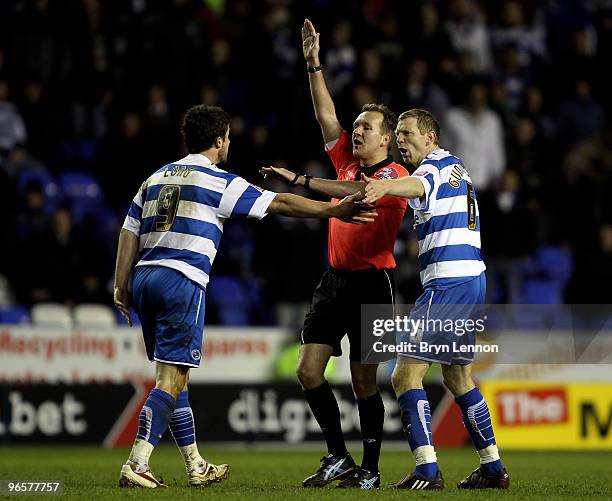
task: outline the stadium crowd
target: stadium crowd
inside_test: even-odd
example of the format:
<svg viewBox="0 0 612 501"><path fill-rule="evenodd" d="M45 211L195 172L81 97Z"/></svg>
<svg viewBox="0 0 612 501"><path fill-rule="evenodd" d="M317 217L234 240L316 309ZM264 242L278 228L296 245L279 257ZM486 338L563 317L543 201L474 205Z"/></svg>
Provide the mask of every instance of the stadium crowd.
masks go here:
<svg viewBox="0 0 612 501"><path fill-rule="evenodd" d="M218 104L232 114L232 150L227 168L268 189L285 192L288 187L257 175L260 167L273 164L320 177L333 177L313 113L301 50L300 27L306 15L321 31L324 70L345 128L365 102L384 102L398 113L416 106L430 110L442 120L442 144L464 159L479 195L483 252L488 271L490 303L612 303L612 197L606 195L612 175L611 75L603 70L612 52L612 4L604 1L454 0L408 2L400 0L256 0L138 0L106 2L99 0L17 0L0 4L0 195L4 208L0 303L30 306L38 302L111 303L112 274L117 233L131 199L148 173L183 155L178 125L183 111L194 103ZM229 324L273 324L279 321L274 306L294 307L308 301L325 262L326 223L269 216L262 222L239 221L227 224L211 281L207 322ZM412 301L420 294L416 240L408 213L396 246L398 292L404 302Z"/></svg>

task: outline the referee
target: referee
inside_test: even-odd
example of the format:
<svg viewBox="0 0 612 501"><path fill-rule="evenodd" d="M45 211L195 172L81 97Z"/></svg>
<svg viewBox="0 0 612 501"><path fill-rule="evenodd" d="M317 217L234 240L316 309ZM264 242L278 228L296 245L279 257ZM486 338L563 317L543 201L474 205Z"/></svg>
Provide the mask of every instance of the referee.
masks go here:
<svg viewBox="0 0 612 501"><path fill-rule="evenodd" d="M314 293L310 310L305 319L297 374L312 412L321 428L328 446L328 455L323 458L319 469L303 481L304 487L322 487L336 480L342 480L337 487L369 490L380 486L378 466L384 418L384 407L376 382L377 364L361 364L360 320L362 304L393 304L394 296L392 270L396 264L392 253L396 237L407 206L406 200L394 197L383 197L376 205L378 216L375 222L364 226L351 225L334 220L330 221L328 241L330 269L324 273ZM321 128L327 152L336 170L337 180L318 179L300 175L282 168L264 168L261 172L274 175L292 184L298 184L336 199L364 189L360 173L379 179L395 179L409 175L407 171L388 155L397 122L395 114L384 105L366 104L353 124L352 134L343 130L338 121L333 101L325 82L319 60L319 36L310 20L305 20L302 30L303 52L306 61L315 116ZM323 375L330 356L341 356L340 343L345 334L349 336L352 384L358 403L364 453L361 466L356 466L346 447L341 428L339 407L330 386Z"/></svg>

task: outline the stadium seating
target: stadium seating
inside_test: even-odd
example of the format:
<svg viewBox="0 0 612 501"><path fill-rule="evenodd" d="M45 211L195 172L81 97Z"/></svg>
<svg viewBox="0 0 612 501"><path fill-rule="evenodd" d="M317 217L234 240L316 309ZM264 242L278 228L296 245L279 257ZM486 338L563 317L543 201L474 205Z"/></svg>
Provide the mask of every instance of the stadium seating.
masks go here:
<svg viewBox="0 0 612 501"><path fill-rule="evenodd" d="M32 323L36 326L62 328L64 329L72 327L72 317L70 313L70 309L65 305L58 303L38 303L32 307L31 312Z"/></svg>
<svg viewBox="0 0 612 501"><path fill-rule="evenodd" d="M564 248L553 246L543 246L536 250L532 261L525 267L524 272L525 279L523 284L522 297L519 303L528 304L562 304L565 287L573 271L573 263L571 253Z"/></svg>
<svg viewBox="0 0 612 501"><path fill-rule="evenodd" d="M73 315L75 326L82 328L112 328L116 326L116 319L113 310L108 306L101 304L79 304L73 310Z"/></svg>
<svg viewBox="0 0 612 501"><path fill-rule="evenodd" d="M249 325L249 320L251 305L250 296L242 281L238 278L226 275L217 275L212 279L207 289L207 301L214 306L221 324L226 325L238 326Z"/></svg>
<svg viewBox="0 0 612 501"><path fill-rule="evenodd" d="M76 221L80 221L84 215L103 206L103 196L101 188L97 180L87 172L71 171L62 173L59 178L59 183L60 189L64 197L71 203L71 208Z"/></svg>
<svg viewBox="0 0 612 501"><path fill-rule="evenodd" d="M96 230L101 238L107 241L115 242L121 223L115 212L109 208L100 206L91 210L90 213L96 225Z"/></svg>
<svg viewBox="0 0 612 501"><path fill-rule="evenodd" d="M34 182L39 183L43 190L45 197L45 202L44 209L47 214L51 213L56 208L60 198L60 191L57 183L55 179L50 173L45 170L39 169L25 169L20 171L17 177L17 187L20 193L24 193L29 183Z"/></svg>
<svg viewBox="0 0 612 501"><path fill-rule="evenodd" d="M25 307L18 305L2 305L0 308L0 324L11 324L15 325L22 324L30 324L30 316L28 311Z"/></svg>

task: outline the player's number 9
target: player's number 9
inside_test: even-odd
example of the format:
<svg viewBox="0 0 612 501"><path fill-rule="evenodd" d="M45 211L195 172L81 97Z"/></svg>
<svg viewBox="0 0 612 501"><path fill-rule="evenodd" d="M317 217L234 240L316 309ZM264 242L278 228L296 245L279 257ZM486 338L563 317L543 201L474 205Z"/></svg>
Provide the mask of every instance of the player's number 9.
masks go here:
<svg viewBox="0 0 612 501"><path fill-rule="evenodd" d="M164 185L161 189L158 196L156 208L157 216L155 224L155 231L162 232L168 231L174 223L180 199L180 185Z"/></svg>

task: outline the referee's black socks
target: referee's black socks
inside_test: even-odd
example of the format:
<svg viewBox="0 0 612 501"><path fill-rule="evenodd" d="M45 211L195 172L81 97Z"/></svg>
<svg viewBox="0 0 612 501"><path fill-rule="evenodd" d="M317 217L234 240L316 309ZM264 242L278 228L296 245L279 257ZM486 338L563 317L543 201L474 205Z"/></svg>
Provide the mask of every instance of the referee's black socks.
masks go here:
<svg viewBox="0 0 612 501"><path fill-rule="evenodd" d="M383 430L384 416L385 408L380 393L377 393L366 398L361 399L357 399L364 453L361 467L373 473L379 472L378 468Z"/></svg>
<svg viewBox="0 0 612 501"><path fill-rule="evenodd" d="M318 387L303 391L313 414L319 425L326 441L329 453L337 457L345 455L347 451L341 427L340 413L337 401L328 382L326 381Z"/></svg>

